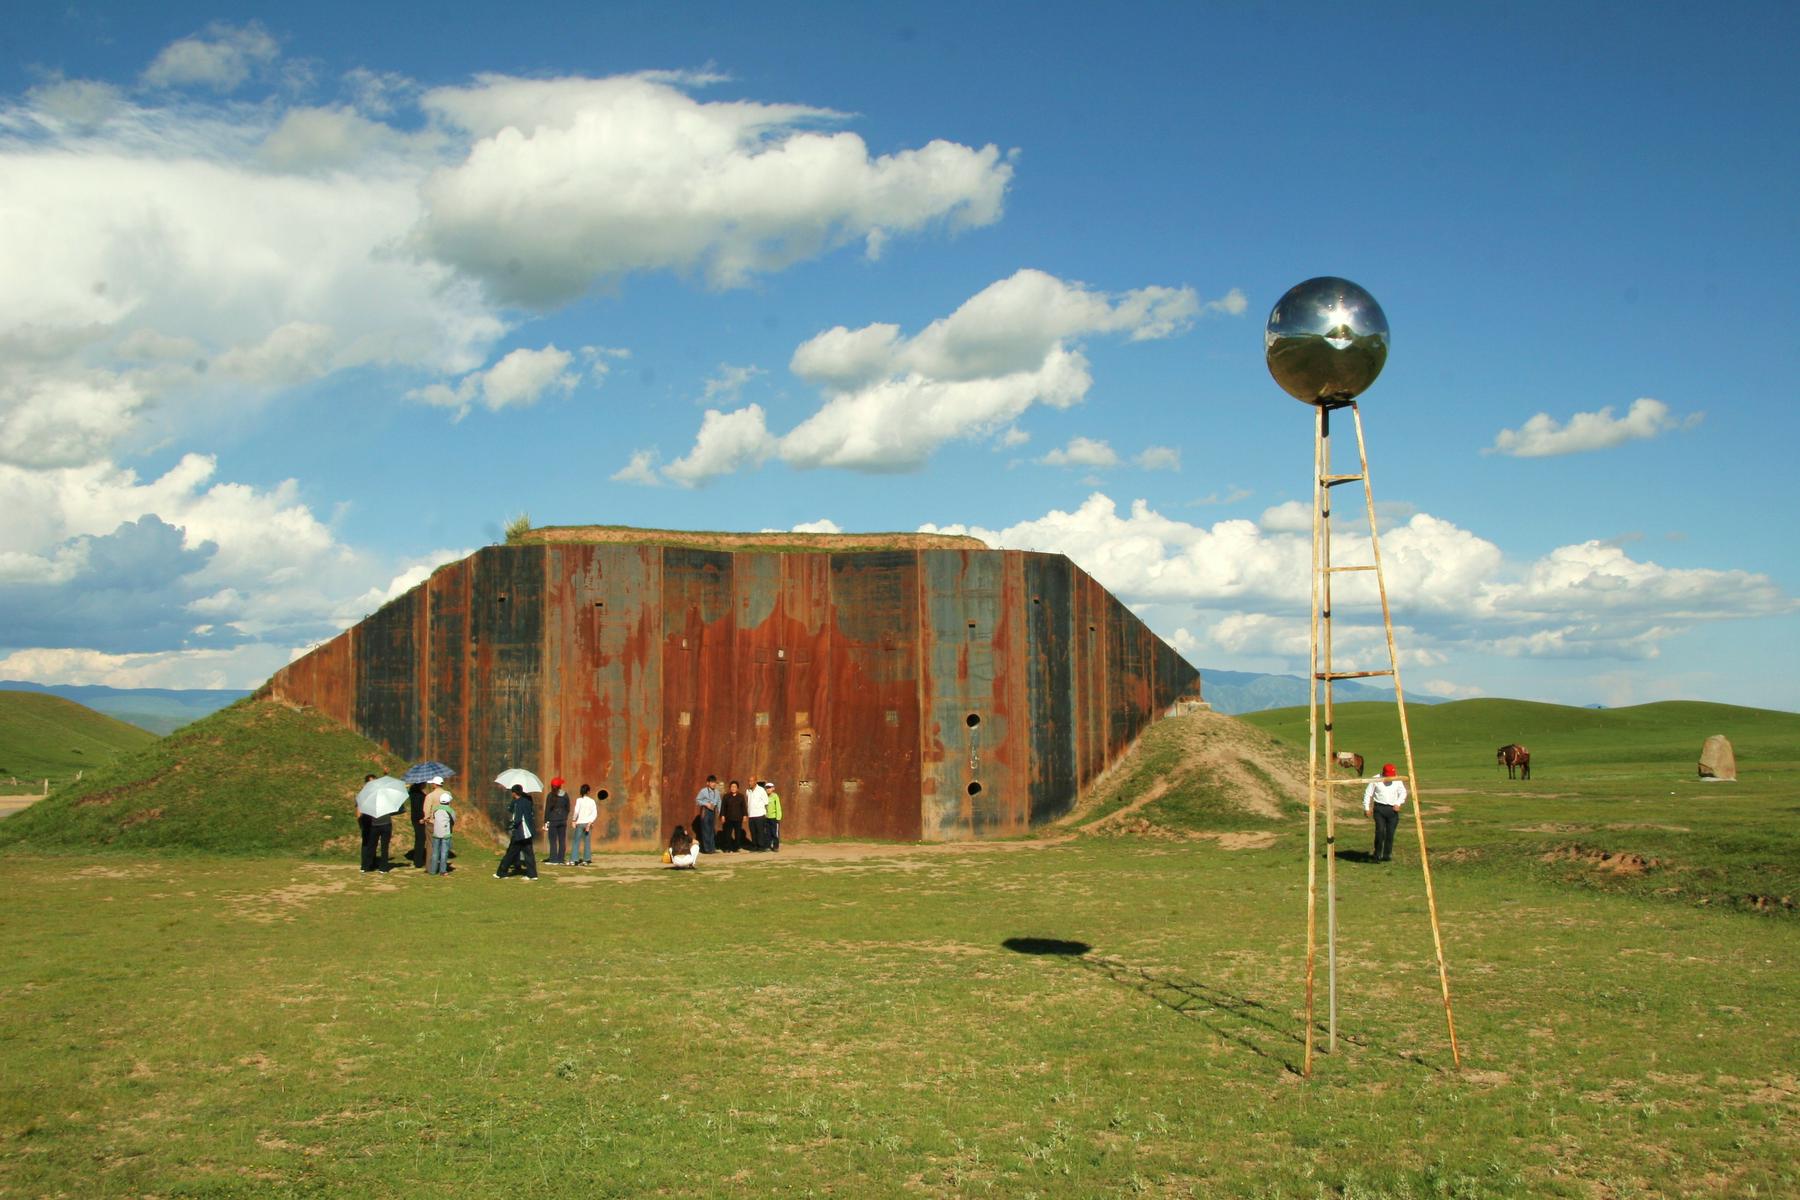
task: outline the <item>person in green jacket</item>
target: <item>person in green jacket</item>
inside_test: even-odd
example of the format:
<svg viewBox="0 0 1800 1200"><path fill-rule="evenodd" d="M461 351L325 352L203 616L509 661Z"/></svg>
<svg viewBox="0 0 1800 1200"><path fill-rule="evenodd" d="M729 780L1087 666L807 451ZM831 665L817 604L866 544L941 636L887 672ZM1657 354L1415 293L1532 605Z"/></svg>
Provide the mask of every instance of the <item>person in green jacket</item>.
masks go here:
<svg viewBox="0 0 1800 1200"><path fill-rule="evenodd" d="M782 817L781 800L773 781L762 781L767 795L767 803L765 815L765 834L767 842L767 850L778 853L780 841L780 825Z"/></svg>

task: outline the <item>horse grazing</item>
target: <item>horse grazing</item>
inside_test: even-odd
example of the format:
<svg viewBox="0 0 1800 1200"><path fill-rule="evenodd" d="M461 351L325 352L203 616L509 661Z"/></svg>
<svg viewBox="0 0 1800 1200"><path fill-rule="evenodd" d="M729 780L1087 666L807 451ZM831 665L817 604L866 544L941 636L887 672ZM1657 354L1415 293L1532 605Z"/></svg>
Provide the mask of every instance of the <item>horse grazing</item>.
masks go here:
<svg viewBox="0 0 1800 1200"><path fill-rule="evenodd" d="M1337 766L1354 769L1358 777L1363 776L1365 761L1361 754L1345 751L1336 751L1335 756L1335 762Z"/></svg>
<svg viewBox="0 0 1800 1200"><path fill-rule="evenodd" d="M1516 743L1499 747L1496 753L1496 763L1506 767L1509 779L1515 778L1515 768L1518 772L1517 778L1528 781L1531 777L1530 768L1530 754L1526 747Z"/></svg>

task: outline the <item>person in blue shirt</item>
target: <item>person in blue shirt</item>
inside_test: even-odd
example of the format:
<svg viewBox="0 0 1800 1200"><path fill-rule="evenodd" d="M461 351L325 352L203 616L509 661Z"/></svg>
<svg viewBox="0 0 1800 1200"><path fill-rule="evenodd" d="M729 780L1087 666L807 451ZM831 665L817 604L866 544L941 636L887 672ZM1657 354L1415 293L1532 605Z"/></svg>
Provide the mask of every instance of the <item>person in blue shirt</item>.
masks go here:
<svg viewBox="0 0 1800 1200"><path fill-rule="evenodd" d="M715 830L722 800L716 775L709 774L704 785L696 795L696 814L694 822L701 854L716 853Z"/></svg>

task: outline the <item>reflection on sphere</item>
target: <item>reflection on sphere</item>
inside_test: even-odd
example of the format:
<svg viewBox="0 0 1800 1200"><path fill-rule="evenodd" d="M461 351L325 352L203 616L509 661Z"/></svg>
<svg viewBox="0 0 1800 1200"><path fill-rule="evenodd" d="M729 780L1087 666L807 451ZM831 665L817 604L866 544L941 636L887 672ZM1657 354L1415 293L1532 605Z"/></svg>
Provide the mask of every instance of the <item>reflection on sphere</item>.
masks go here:
<svg viewBox="0 0 1800 1200"><path fill-rule="evenodd" d="M1270 314L1265 334L1266 361L1272 376L1284 391L1298 399L1313 404L1347 401L1364 391L1380 374L1388 352L1389 329L1385 315L1373 296L1356 284L1342 278L1327 276L1307 280L1284 293Z"/></svg>

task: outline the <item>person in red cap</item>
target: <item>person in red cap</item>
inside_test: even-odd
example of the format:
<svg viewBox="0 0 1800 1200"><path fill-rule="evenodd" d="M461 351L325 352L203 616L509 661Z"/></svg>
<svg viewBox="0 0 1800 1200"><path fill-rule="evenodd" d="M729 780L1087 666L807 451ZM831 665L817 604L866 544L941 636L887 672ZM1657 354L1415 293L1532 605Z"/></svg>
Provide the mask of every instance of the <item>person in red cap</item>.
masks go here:
<svg viewBox="0 0 1800 1200"><path fill-rule="evenodd" d="M1394 763L1385 763L1380 777L1367 786L1363 800L1364 811L1374 819L1375 827L1373 861L1386 862L1391 860L1394 836L1397 828L1399 809L1405 804L1408 795L1405 782L1398 778Z"/></svg>
<svg viewBox="0 0 1800 1200"><path fill-rule="evenodd" d="M548 841L546 865L567 865L567 833L572 801L564 788L564 779L558 775L550 780L550 790L545 799L544 818Z"/></svg>

